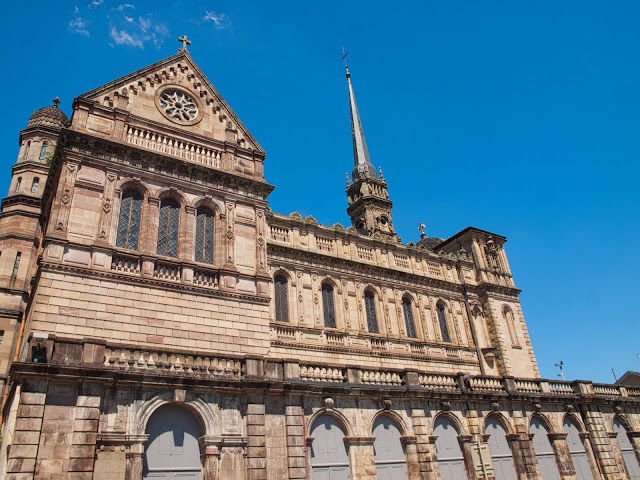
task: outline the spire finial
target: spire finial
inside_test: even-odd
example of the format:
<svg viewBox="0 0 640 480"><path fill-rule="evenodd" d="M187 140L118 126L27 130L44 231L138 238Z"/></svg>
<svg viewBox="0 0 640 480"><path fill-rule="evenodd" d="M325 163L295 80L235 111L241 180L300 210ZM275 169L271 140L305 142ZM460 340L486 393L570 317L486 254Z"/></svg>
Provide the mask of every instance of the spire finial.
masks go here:
<svg viewBox="0 0 640 480"><path fill-rule="evenodd" d="M350 53L345 51L344 47L342 47L343 57L342 55L341 61L344 61L347 75L348 78L349 76L349 72L347 60L347 55Z"/></svg>
<svg viewBox="0 0 640 480"><path fill-rule="evenodd" d="M384 180L384 178L382 170L380 166L379 167L379 176L381 180Z"/></svg>
<svg viewBox="0 0 640 480"><path fill-rule="evenodd" d="M187 47L187 45L191 45L191 40L188 40L187 36L185 34L178 39L182 44L181 49L180 47L179 52L182 51L188 52Z"/></svg>
<svg viewBox="0 0 640 480"><path fill-rule="evenodd" d="M420 234L421 239L422 239L426 238L426 234L425 234L424 230L426 227L424 223L420 222L419 224L418 231L419 229L421 236Z"/></svg>
<svg viewBox="0 0 640 480"><path fill-rule="evenodd" d="M60 103L59 97L55 97L52 101L53 105L57 107Z"/></svg>
<svg viewBox="0 0 640 480"><path fill-rule="evenodd" d="M350 181L348 173L345 173L346 177L346 182L348 188L350 185Z"/></svg>

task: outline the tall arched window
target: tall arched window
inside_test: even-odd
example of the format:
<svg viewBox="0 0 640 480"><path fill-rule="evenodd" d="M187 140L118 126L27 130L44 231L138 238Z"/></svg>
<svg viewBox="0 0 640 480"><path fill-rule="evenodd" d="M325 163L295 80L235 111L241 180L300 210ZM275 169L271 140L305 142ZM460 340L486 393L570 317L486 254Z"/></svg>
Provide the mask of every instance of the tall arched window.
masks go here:
<svg viewBox="0 0 640 480"><path fill-rule="evenodd" d="M37 177L36 176L33 180L31 189L31 193L37 193L38 188L39 184L39 178Z"/></svg>
<svg viewBox="0 0 640 480"><path fill-rule="evenodd" d="M548 431L543 422L538 418L532 418L530 425L530 433L534 436L532 441L538 463L539 469L543 480L560 480L559 472L553 448L548 437Z"/></svg>
<svg viewBox="0 0 640 480"><path fill-rule="evenodd" d="M563 428L568 437L566 438L569 451L576 473L576 478L579 480L593 480L593 478L589 464L586 451L580 435L580 431L574 421L568 417L565 417L563 424Z"/></svg>
<svg viewBox="0 0 640 480"><path fill-rule="evenodd" d="M197 209L196 222L195 249L195 261L211 264L213 263L213 249L214 245L213 241L214 229L214 216L211 210L205 207L200 207Z"/></svg>
<svg viewBox="0 0 640 480"><path fill-rule="evenodd" d="M139 234L141 219L142 201L142 197L140 193L134 190L127 190L122 195L119 217L117 234L116 247L125 248L133 250L137 250L138 246Z"/></svg>
<svg viewBox="0 0 640 480"><path fill-rule="evenodd" d="M31 144L31 142L30 140L26 142L26 143L23 155L23 160L25 160L27 159Z"/></svg>
<svg viewBox="0 0 640 480"><path fill-rule="evenodd" d="M323 309L324 321L325 327L332 328L336 328L336 320L334 302L334 296L333 287L328 283L322 283L322 295Z"/></svg>
<svg viewBox="0 0 640 480"><path fill-rule="evenodd" d="M287 284L288 284L286 277L282 275L276 275L274 278L274 296L275 316L275 320L279 322L288 322Z"/></svg>
<svg viewBox="0 0 640 480"><path fill-rule="evenodd" d="M465 469L463 456L458 439L459 432L451 421L445 417L441 416L436 419L434 426L434 435L438 437L435 442L438 464L440 472L440 478L443 480L458 480L467 478Z"/></svg>
<svg viewBox="0 0 640 480"><path fill-rule="evenodd" d="M513 346L517 346L519 345L516 328L515 327L515 320L514 315L512 311L509 307L505 305L503 309L503 316L507 325L507 326L511 340Z"/></svg>
<svg viewBox="0 0 640 480"><path fill-rule="evenodd" d="M487 419L485 433L490 436L488 442L492 460L496 475L496 480L516 480L517 478L511 450L506 437L506 429L496 417L492 416Z"/></svg>
<svg viewBox="0 0 640 480"><path fill-rule="evenodd" d="M347 480L349 477L349 460L344 440L345 434L344 430L338 421L333 417L326 415L320 415L313 423L310 435L313 439L311 446L311 452L312 478L316 479Z"/></svg>
<svg viewBox="0 0 640 480"><path fill-rule="evenodd" d="M16 186L15 190L16 192L20 191L21 187L22 179L21 177L18 177L16 182Z"/></svg>
<svg viewBox="0 0 640 480"><path fill-rule="evenodd" d="M630 480L636 480L640 479L640 466L636 457L632 444L629 439L625 426L621 423L619 419L615 418L613 424L613 428L617 435L617 439L625 465L629 474Z"/></svg>
<svg viewBox="0 0 640 480"><path fill-rule="evenodd" d="M157 251L158 254L177 258L179 226L179 204L171 199L165 199L161 201L160 209L158 230Z"/></svg>
<svg viewBox="0 0 640 480"><path fill-rule="evenodd" d="M414 320L413 318L412 305L410 298L404 297L402 302L407 336L411 338L417 338Z"/></svg>
<svg viewBox="0 0 640 480"><path fill-rule="evenodd" d="M375 299L374 295L370 291L366 291L364 295L365 310L367 322L367 328L370 333L378 333L378 325L376 316L375 303Z"/></svg>
<svg viewBox="0 0 640 480"><path fill-rule="evenodd" d="M46 156L48 145L48 144L46 141L42 143L42 144L40 152L39 157L40 160L44 160Z"/></svg>
<svg viewBox="0 0 640 480"><path fill-rule="evenodd" d="M451 338L449 332L446 315L445 306L441 303L439 303L436 310L440 329L443 342L451 342Z"/></svg>

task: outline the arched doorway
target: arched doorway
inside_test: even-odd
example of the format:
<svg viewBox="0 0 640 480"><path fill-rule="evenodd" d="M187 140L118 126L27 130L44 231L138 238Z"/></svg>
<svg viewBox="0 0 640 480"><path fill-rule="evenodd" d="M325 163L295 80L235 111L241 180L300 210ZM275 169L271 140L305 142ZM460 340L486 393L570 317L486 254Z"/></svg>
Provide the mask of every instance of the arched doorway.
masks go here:
<svg viewBox="0 0 640 480"><path fill-rule="evenodd" d="M198 421L190 411L183 407L171 404L160 407L152 414L147 424L145 431L149 436L145 450L143 473L144 480L201 480L201 470L200 451L198 439L203 434L202 429Z"/></svg>
<svg viewBox="0 0 640 480"><path fill-rule="evenodd" d="M506 430L500 421L495 416L490 416L487 420L485 429L485 433L490 436L488 442L494 468L496 476L496 480L517 480L516 473L511 450L506 437Z"/></svg>
<svg viewBox="0 0 640 480"><path fill-rule="evenodd" d="M338 421L334 418L328 415L320 415L313 423L311 430L311 436L313 440L311 447L311 453L312 475L313 480L347 480L349 477L349 462L346 448L344 442L345 435L344 430Z"/></svg>
<svg viewBox="0 0 640 480"><path fill-rule="evenodd" d="M567 436L567 443L571 458L576 472L576 476L578 480L593 480L593 478L587 457L587 454L581 439L579 430L574 421L567 417L566 417L563 424L563 428Z"/></svg>
<svg viewBox="0 0 640 480"><path fill-rule="evenodd" d="M640 480L640 466L632 445L628 437L626 429L622 423L616 418L613 423L614 430L617 434L617 439L622 455L625 464L631 480Z"/></svg>
<svg viewBox="0 0 640 480"><path fill-rule="evenodd" d="M540 472L543 480L560 480L559 472L554 451L548 437L548 432L543 422L538 418L532 418L530 425L530 432L533 436L532 440Z"/></svg>
<svg viewBox="0 0 640 480"><path fill-rule="evenodd" d="M375 438L374 447L376 470L378 480L402 480L407 478L407 474L405 453L400 439L401 435L401 431L396 422L386 415L381 415L375 420L372 434Z"/></svg>
<svg viewBox="0 0 640 480"><path fill-rule="evenodd" d="M459 432L449 418L442 416L436 419L434 426L434 435L438 437L435 442L439 469L441 480L458 480L467 478L464 463L463 455L458 440Z"/></svg>

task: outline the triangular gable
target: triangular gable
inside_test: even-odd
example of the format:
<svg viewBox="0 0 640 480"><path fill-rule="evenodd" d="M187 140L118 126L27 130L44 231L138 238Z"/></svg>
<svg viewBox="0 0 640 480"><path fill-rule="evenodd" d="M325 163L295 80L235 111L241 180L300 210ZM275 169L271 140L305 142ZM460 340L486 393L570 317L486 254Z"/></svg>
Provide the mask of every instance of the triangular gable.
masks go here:
<svg viewBox="0 0 640 480"><path fill-rule="evenodd" d="M130 74L122 77L79 96L79 100L97 102L102 105L113 106L128 110L131 114L161 122L171 127L188 131L200 135L216 138L222 141L228 140L228 131L235 132L234 136L239 146L252 150L262 156L266 153L193 60L187 51L181 50L176 54ZM192 125L180 125L165 118L156 106L156 93L168 85L176 85L192 93L202 110L202 121Z"/></svg>

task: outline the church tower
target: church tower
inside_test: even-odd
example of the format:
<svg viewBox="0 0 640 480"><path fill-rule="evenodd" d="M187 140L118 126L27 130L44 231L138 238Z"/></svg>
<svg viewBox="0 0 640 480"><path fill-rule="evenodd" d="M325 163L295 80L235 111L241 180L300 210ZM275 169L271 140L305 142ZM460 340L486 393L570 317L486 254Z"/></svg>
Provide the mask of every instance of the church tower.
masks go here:
<svg viewBox="0 0 640 480"><path fill-rule="evenodd" d="M378 177L375 167L371 163L351 81L351 76L347 65L346 74L348 86L351 119L354 159L354 168L352 172L352 184L347 176L347 192L349 206L347 210L352 222L353 227L361 234L369 236L395 237L396 233L393 227L391 214L392 204L387 191L387 186L380 168L380 176Z"/></svg>
<svg viewBox="0 0 640 480"><path fill-rule="evenodd" d="M0 381L3 385L22 329L23 317L29 296L39 250L42 242L42 232L46 214L47 180L56 150L60 130L68 126L69 121L65 114L58 108L59 100L55 98L52 105L39 109L32 114L25 129L21 131L19 139L20 147L17 160L12 170L12 179L7 197L3 198L0 219Z"/></svg>

